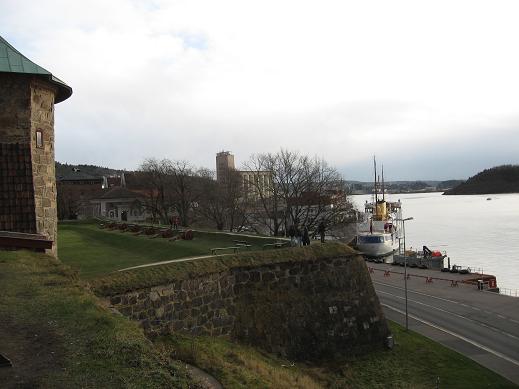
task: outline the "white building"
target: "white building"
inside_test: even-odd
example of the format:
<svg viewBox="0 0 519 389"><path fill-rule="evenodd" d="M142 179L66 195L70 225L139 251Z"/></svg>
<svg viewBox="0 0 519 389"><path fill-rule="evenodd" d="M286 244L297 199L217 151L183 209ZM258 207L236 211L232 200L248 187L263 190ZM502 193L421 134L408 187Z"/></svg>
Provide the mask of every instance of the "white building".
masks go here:
<svg viewBox="0 0 519 389"><path fill-rule="evenodd" d="M143 196L140 194L129 190L123 187L114 187L98 198L91 199L90 202L93 205L95 216L112 219L116 221L139 222L144 222L149 216L147 211L143 206Z"/></svg>

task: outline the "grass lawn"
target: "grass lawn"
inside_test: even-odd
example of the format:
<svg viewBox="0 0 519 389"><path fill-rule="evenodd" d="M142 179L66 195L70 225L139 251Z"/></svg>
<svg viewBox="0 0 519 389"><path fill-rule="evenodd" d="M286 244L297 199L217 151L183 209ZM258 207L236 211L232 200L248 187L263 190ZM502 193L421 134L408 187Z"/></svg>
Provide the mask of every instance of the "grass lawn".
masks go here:
<svg viewBox="0 0 519 389"><path fill-rule="evenodd" d="M352 359L337 360L322 369L310 369L306 371L319 377L323 374L324 382L332 388L378 388L382 389L395 388L435 388L439 377L439 388L518 388L515 384L464 356L446 347L412 331L405 332L405 328L389 320L390 327L395 339L396 345L392 351L382 350Z"/></svg>
<svg viewBox="0 0 519 389"><path fill-rule="evenodd" d="M303 363L292 363L249 346L234 343L227 340L204 337L170 336L162 337L156 341L157 345L176 357L192 362L213 375L227 388L262 388L273 387L281 389L340 388L364 389L411 388L435 388L439 376L439 388L517 388L517 386L466 357L420 335L411 331L407 332L397 324L390 321L390 326L395 338L396 344L393 350L379 350L363 356L355 357L338 357L331 362L326 362L319 366L310 366Z"/></svg>
<svg viewBox="0 0 519 389"><path fill-rule="evenodd" d="M183 364L171 360L168 355L159 353L137 324L104 308L93 294L83 288L74 272L56 260L44 255L23 251L8 252L0 250L0 352L12 361L14 367L0 368L0 387L5 388L182 388L193 387Z"/></svg>
<svg viewBox="0 0 519 389"><path fill-rule="evenodd" d="M66 275L67 269L47 259L42 270L34 264L35 254L16 260L18 254L7 253L7 259L0 260L0 283L8 276L7 293L0 297L0 317L13 317L13 323L27 323L29 332L37 328L57 346L56 350L66 356L57 360L80 380L86 378L86 372L98 371L98 364L108 363L108 368L120 372L112 379L125 380L144 369L141 377L134 378L137 388L150 374L158 380L170 380L172 374L179 379L180 387L186 382L182 375L174 372L175 365L162 359L165 355L192 363L213 375L227 388L353 388L358 389L385 388L435 388L439 376L439 388L518 388L514 384L456 352L413 332L406 332L398 324L390 323L396 344L393 350L380 349L362 356L338 356L317 366L291 362L246 345L219 338L195 337L176 334L158 338L152 348L136 325L121 317L107 316L89 293L78 289ZM298 260L305 256L317 255L314 250L332 255L334 250L345 251L341 244L275 251L205 259L105 275L118 269L154 262L190 256L208 255L210 248L232 246L234 239L246 240L257 249L271 240L259 238L239 238L225 234L195 233L195 240L170 242L162 238L151 239L122 232L101 230L95 224L67 223L59 226L59 255L61 260L81 272L82 277L89 279L97 293L106 294L121 292L133 285L142 287L186 274L216 271L239 262L243 264L282 259ZM76 326L78 333L72 336L69 331ZM59 323L58 329L53 333L53 323ZM92 359L92 353L99 354L99 360ZM71 360L80 363L76 370ZM129 369L128 365L136 364L136 369ZM107 373L101 370L100 377Z"/></svg>
<svg viewBox="0 0 519 389"><path fill-rule="evenodd" d="M110 231L98 228L96 224L82 223L60 223L58 227L58 254L61 261L79 271L82 278L89 279L124 268L156 262L201 255L210 255L210 248L235 246L234 240L243 240L252 245L251 250L261 250L264 243L273 243L275 239L241 237L222 233L213 233L195 232L195 238L191 241L180 240L172 242L167 239L159 238L151 239L146 236L135 236L129 232Z"/></svg>

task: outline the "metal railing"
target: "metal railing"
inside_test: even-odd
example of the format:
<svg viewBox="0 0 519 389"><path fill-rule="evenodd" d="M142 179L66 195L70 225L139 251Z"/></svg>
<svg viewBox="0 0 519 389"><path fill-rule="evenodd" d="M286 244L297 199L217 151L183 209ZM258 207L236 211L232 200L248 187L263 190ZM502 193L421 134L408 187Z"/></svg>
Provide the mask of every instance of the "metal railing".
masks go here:
<svg viewBox="0 0 519 389"><path fill-rule="evenodd" d="M499 287L499 293L502 294L514 297L519 297L519 291L518 289L514 289Z"/></svg>

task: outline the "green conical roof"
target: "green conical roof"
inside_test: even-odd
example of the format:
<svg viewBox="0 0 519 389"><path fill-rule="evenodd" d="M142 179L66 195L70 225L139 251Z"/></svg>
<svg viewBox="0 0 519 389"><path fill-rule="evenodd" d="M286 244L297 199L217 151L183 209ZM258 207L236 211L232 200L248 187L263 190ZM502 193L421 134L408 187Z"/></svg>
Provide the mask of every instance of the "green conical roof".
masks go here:
<svg viewBox="0 0 519 389"><path fill-rule="evenodd" d="M55 98L55 102L58 103L70 97L72 93L72 88L45 69L34 63L22 54L11 45L0 35L0 72L9 73L13 73L30 74L40 76L48 81L58 87L58 92Z"/></svg>

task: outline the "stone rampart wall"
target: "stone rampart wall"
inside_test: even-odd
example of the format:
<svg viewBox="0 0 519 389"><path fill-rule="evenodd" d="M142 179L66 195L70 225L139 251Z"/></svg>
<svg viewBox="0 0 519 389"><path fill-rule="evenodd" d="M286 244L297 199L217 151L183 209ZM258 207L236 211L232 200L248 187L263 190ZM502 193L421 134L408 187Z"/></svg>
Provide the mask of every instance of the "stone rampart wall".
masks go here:
<svg viewBox="0 0 519 389"><path fill-rule="evenodd" d="M45 236L54 241L53 247L50 254L57 256L57 216L56 185L54 155L54 100L56 89L47 84L33 80L31 87L31 131L32 169L34 188L34 195L37 232ZM36 131L41 131L43 136L43 142L42 147L37 147L36 142Z"/></svg>
<svg viewBox="0 0 519 389"><path fill-rule="evenodd" d="M139 322L150 336L178 332L197 335L226 336L296 359L310 359L332 357L336 353L342 353L382 344L389 332L386 322L363 260L357 256L347 256L339 258L277 263L259 266L235 267L226 271L183 280L176 280L168 284L112 296L109 302L124 315Z"/></svg>

